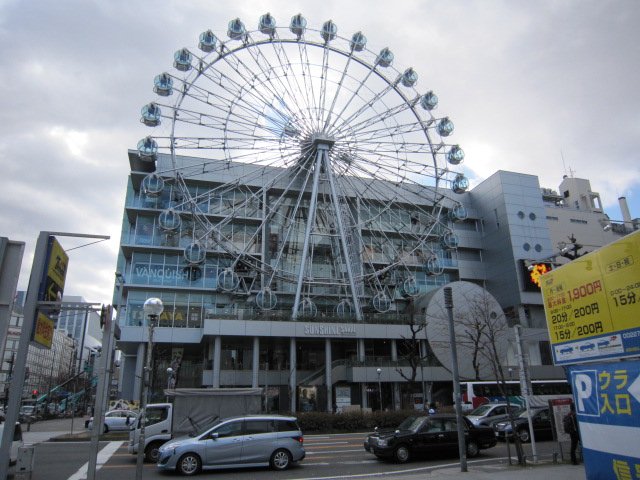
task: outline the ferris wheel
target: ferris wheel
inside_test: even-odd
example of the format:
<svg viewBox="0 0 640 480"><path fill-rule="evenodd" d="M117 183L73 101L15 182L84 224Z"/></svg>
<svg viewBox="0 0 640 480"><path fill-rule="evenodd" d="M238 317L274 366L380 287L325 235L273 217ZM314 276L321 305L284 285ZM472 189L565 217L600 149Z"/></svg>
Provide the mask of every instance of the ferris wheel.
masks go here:
<svg viewBox="0 0 640 480"><path fill-rule="evenodd" d="M418 276L442 274L441 251L457 247L457 238L450 228L451 219L462 220L467 214L454 197L469 187L464 175L453 170L465 158L462 148L447 141L455 128L449 117L437 115L438 98L432 90L418 88L418 73L412 68L396 69L392 49L369 50L362 31L344 38L330 19L318 29L309 28L303 15L293 15L287 27L278 27L273 15L261 15L257 30L250 31L239 18L229 22L225 40L210 30L201 33L197 50L184 48L175 52L172 72L161 73L154 78L154 90L158 98L142 108L141 121L154 130L137 144L141 160L155 163L155 170L143 179L140 191L153 198L171 191L171 201L158 216L157 225L167 236L176 233L188 221L192 238L183 251L185 264L196 269L211 257L218 258L217 290L245 294L259 310L290 308L292 317L309 316L331 307L336 315L361 319L364 311L386 312L394 308L395 299L419 294Z"/></svg>

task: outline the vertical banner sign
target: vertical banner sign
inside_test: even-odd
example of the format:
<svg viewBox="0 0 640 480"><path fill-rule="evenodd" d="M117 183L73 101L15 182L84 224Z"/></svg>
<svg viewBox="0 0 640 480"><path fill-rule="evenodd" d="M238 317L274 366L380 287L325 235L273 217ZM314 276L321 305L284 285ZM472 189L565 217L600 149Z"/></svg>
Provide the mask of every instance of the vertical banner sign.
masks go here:
<svg viewBox="0 0 640 480"><path fill-rule="evenodd" d="M568 369L569 380L572 386L578 419L586 471L588 480L613 479L640 479L640 361L627 361L601 364L573 366Z"/></svg>
<svg viewBox="0 0 640 480"><path fill-rule="evenodd" d="M62 298L68 265L68 256L55 237L50 236L48 243L47 254L45 264L45 269L40 286L38 297L38 301L53 302L62 300ZM50 349L53 339L53 335L59 310L42 309L37 311L32 340L39 346Z"/></svg>
<svg viewBox="0 0 640 480"><path fill-rule="evenodd" d="M574 364L597 360L640 356L640 258L640 230L541 276L541 283L546 319L553 351L554 363L558 365Z"/></svg>

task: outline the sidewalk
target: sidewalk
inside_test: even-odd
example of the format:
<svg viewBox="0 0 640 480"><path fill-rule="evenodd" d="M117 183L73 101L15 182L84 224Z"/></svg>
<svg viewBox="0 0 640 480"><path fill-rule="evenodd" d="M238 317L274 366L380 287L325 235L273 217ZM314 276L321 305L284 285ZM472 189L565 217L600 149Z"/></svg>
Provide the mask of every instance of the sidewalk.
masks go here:
<svg viewBox="0 0 640 480"><path fill-rule="evenodd" d="M459 467L436 469L429 472L409 473L384 478L394 480L422 480L426 479L441 480L454 479L477 480L512 480L516 478L520 480L553 480L557 479L568 480L584 480L586 476L584 465L580 464L576 466L564 463L541 462L537 464L524 467L518 466L511 466L507 464L495 465L468 465L468 472L461 472Z"/></svg>
<svg viewBox="0 0 640 480"><path fill-rule="evenodd" d="M88 441L90 438L90 431L84 427L85 421L85 417L76 417L72 419L67 418L47 420L43 420L33 423L29 426L22 424L23 438L25 444L36 444L48 441L58 440L59 441Z"/></svg>

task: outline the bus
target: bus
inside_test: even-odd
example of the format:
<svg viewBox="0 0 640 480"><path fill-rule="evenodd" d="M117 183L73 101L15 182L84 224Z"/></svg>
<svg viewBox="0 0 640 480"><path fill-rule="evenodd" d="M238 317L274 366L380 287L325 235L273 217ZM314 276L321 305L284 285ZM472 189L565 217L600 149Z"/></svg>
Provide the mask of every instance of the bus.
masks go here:
<svg viewBox="0 0 640 480"><path fill-rule="evenodd" d="M490 402L503 402L507 399L502 395L500 390L496 381L464 381L459 383L463 402L462 407L463 411L468 411L474 409L478 406ZM572 398L572 392L569 383L565 380L532 380L531 383L532 390L530 398L530 407L547 406L549 400L564 398ZM524 398L521 393L520 385L520 381L505 381L505 388L510 403L525 406Z"/></svg>

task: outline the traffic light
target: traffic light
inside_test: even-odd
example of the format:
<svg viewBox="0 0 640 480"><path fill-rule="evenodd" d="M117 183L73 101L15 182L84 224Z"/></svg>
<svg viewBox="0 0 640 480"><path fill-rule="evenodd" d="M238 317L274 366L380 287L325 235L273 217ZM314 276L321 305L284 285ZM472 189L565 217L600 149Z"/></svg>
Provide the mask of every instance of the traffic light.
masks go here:
<svg viewBox="0 0 640 480"><path fill-rule="evenodd" d="M33 389L32 392L32 399L36 399L38 394L38 390L37 389Z"/></svg>

